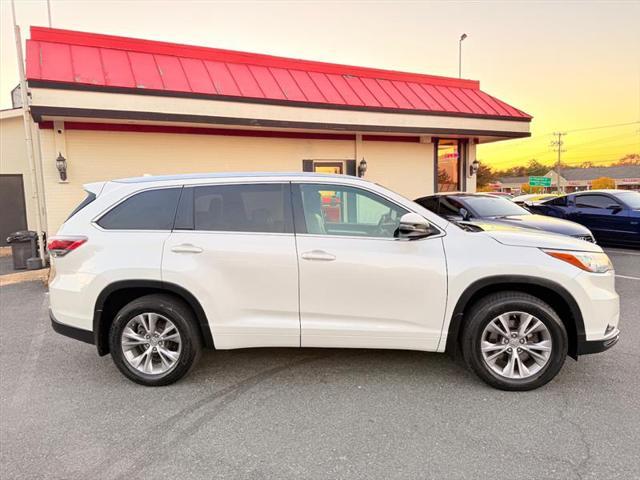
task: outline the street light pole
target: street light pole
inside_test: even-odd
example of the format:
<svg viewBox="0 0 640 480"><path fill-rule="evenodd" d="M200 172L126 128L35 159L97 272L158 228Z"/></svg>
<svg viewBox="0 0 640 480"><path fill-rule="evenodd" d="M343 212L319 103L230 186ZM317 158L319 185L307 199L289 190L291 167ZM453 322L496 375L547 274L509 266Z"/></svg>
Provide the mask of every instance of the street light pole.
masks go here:
<svg viewBox="0 0 640 480"><path fill-rule="evenodd" d="M462 52L462 42L467 38L467 34L465 33L464 33L460 36L459 43L459 78L461 78L461 74L462 58L461 56Z"/></svg>

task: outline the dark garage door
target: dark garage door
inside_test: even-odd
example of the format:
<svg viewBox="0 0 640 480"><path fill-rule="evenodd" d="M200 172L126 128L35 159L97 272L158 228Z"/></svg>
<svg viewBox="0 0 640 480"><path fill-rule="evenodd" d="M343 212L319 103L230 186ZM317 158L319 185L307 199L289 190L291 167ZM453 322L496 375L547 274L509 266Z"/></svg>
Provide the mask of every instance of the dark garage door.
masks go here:
<svg viewBox="0 0 640 480"><path fill-rule="evenodd" d="M27 226L25 200L23 184L23 176L20 174L0 174L0 246L7 246L6 238L10 233L20 230L26 230Z"/></svg>

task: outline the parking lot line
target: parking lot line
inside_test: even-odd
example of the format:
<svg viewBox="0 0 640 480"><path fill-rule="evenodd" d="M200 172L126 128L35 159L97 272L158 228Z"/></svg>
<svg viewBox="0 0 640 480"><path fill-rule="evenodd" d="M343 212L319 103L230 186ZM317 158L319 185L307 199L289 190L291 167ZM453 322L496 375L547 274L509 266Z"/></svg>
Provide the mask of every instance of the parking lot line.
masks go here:
<svg viewBox="0 0 640 480"><path fill-rule="evenodd" d="M640 256L640 251L633 251L618 249L608 248L604 248L605 252L614 254L623 255Z"/></svg>
<svg viewBox="0 0 640 480"><path fill-rule="evenodd" d="M616 273L615 277L620 278L633 280L640 281L640 277L627 276L623 275L617 275Z"/></svg>

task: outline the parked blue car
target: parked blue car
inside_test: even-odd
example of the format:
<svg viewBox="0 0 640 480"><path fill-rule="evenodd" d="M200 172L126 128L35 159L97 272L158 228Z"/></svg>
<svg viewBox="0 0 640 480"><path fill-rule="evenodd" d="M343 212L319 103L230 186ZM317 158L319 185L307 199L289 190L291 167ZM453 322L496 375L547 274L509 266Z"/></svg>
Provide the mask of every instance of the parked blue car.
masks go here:
<svg viewBox="0 0 640 480"><path fill-rule="evenodd" d="M616 190L593 190L570 194L527 206L530 211L549 216L573 221L589 228L594 235L598 243L608 245L624 246L640 248L640 193L632 191Z"/></svg>

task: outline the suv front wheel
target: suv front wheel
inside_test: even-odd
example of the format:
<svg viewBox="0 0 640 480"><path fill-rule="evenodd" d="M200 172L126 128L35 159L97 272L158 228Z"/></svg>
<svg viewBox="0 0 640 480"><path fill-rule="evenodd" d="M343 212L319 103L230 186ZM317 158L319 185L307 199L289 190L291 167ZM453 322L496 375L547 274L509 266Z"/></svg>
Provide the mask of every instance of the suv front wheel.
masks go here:
<svg viewBox="0 0 640 480"><path fill-rule="evenodd" d="M487 383L497 388L505 390L529 390L537 388L549 382L559 372L566 358L568 343L566 329L555 311L546 303L537 297L519 292L501 292L487 296L474 305L466 316L466 322L462 338L462 350L467 365Z"/></svg>
<svg viewBox="0 0 640 480"><path fill-rule="evenodd" d="M159 386L174 383L188 373L198 358L201 347L200 339L193 314L186 304L173 296L162 294L151 294L139 298L129 303L119 311L111 327L109 339L111 354L115 364L125 376L137 383L149 386Z"/></svg>

